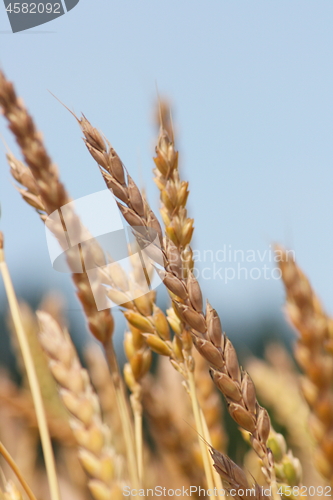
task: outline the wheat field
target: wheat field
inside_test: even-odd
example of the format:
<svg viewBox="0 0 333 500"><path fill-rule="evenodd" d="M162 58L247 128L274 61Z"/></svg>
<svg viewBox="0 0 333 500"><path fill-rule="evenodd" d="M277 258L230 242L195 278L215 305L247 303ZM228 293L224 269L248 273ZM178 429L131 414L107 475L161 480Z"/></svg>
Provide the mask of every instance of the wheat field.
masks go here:
<svg viewBox="0 0 333 500"><path fill-rule="evenodd" d="M75 289L92 341L81 360L72 341L60 297L48 292L36 312L17 298L5 258L6 234L0 233L0 270L7 297L13 348L23 380L18 385L4 369L0 375L0 498L4 500L47 500L114 500L139 497L206 498L221 500L228 496L237 498L317 498L330 496L333 478L333 320L325 312L309 281L285 248L275 246L275 255L285 288L285 315L294 330L294 353L288 352L282 342L268 346L264 359L249 357L240 365L235 347L224 331L211 296L204 300L200 284L193 271L194 262L191 244L195 223L186 210L190 183L181 178L169 105L161 99L156 114L158 129L153 174L160 200L160 215L153 212L143 191L137 185L108 140L84 115L75 118L94 168L98 167L107 188L112 191L121 215L133 232L137 251L130 250L131 272L127 272L91 238L91 245L80 245L80 260L95 264L93 280L88 272L77 272L77 248L66 249L62 234L67 231L64 219L54 220L49 227L65 252ZM0 107L3 117L19 146L21 159L8 150L7 162L19 194L45 224L49 216L72 201L44 144L42 136L13 85L1 71L0 76ZM97 310L94 293L98 287L104 297L119 305L126 322L123 340L126 363L121 367L114 346L114 334L117 328L110 308ZM163 311L156 303L157 290L146 287L157 273L168 292L169 306ZM68 218L82 240L89 238L73 209ZM225 423L232 418L237 435ZM244 440L241 452L228 456Z"/></svg>

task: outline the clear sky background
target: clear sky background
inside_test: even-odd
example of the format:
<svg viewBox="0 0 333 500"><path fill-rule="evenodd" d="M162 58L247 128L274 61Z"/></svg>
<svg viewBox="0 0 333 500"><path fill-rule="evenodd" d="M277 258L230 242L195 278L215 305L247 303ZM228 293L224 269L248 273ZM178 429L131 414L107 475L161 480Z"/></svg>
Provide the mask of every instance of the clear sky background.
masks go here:
<svg viewBox="0 0 333 500"><path fill-rule="evenodd" d="M333 238L332 229L333 201L333 65L333 5L331 1L287 0L237 1L215 0L98 0L81 0L73 10L55 21L22 33L11 34L4 6L0 5L0 64L23 98L43 133L50 152L72 197L77 198L104 188L97 168L84 147L79 129L73 118L50 94L49 89L77 113L82 112L108 137L135 179L146 186L151 204L157 208L158 193L151 180L154 141L153 106L156 100L156 81L161 95L169 96L173 104L182 176L190 181L189 213L195 220L194 249L216 251L225 248L265 252L273 242L280 242L294 249L299 263L310 278L328 310L333 313ZM52 270L48 257L43 227L33 210L22 201L12 185L3 152L0 158L0 197L2 208L1 229L5 232L8 261L18 288L36 287L69 289L70 278ZM251 320L261 314L279 315L284 295L280 281L257 279L236 279L227 283L218 277L202 281L205 294L224 316ZM14 144L1 118L0 131L12 149ZM264 263L247 264L248 268L275 265L266 259ZM216 262L218 268L229 264Z"/></svg>

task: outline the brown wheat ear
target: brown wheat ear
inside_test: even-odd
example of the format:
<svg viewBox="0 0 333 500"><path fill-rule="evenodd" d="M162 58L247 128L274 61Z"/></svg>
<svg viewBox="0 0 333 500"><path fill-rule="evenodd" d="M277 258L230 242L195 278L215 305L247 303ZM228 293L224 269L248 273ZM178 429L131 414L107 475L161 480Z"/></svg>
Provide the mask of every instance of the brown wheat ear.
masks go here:
<svg viewBox="0 0 333 500"><path fill-rule="evenodd" d="M156 258L164 263L167 256L161 252L160 246L155 244L157 239L162 246L163 239L161 226L157 218L142 195L139 189L125 169L119 157L110 144L106 142L97 129L93 127L84 115L81 119L76 118L84 135L85 144L92 157L98 162L102 174L108 188L112 190L117 199L118 207L125 219L133 229L139 246L145 247L148 242ZM146 330L146 341L150 347L163 355L172 357L173 351L170 345L170 341L158 335L153 335L156 329L151 325L152 321L133 311L127 311L125 315L129 322L139 329L144 323ZM188 383L198 430L202 436L203 434L200 411L195 393L195 387L193 375L194 363L191 354L192 342L190 333L185 329L185 339L183 334L181 339L186 357L186 371L188 375ZM202 442L200 441L208 485L213 488L213 470L209 462L210 457ZM178 248L168 239L168 251L175 255L174 249L179 252ZM180 253L174 268L182 267ZM172 359L174 366L180 367L176 359ZM164 329L168 330L168 325L164 320ZM184 339L187 342L186 350Z"/></svg>
<svg viewBox="0 0 333 500"><path fill-rule="evenodd" d="M84 135L84 139L89 152L98 163L107 186L112 189L115 195L119 199L118 206L125 219L134 230L141 246L155 241L150 229L156 231L159 236L162 248L156 252L158 262L163 265L165 270L164 283L169 290L174 294L173 302L179 317L190 329L195 346L211 367L211 374L215 384L226 398L230 415L237 423L251 434L251 443L258 455L262 459L264 472L269 483L275 484L274 462L271 451L267 446L270 429L270 419L266 410L260 406L257 401L254 385L248 374L241 370L238 361L236 352L232 344L222 331L220 321L216 311L207 303L205 316L203 311L201 286L190 271L187 279L183 279L181 254L176 245L169 238L162 245L162 231L155 215L150 208L144 205L140 191L130 176L125 174L125 169L119 157L113 148L107 145L99 133L84 116L79 122Z"/></svg>
<svg viewBox="0 0 333 500"><path fill-rule="evenodd" d="M67 228L60 208L72 201L60 180L57 168L52 162L44 145L41 134L37 129L22 100L18 98L12 83L7 80L4 74L0 71L0 107L20 147L26 165L18 160L10 153L8 159L12 175L24 187L20 191L24 199L35 208L44 222L53 211L58 211L58 217L49 219L48 227L53 233L63 248L67 251L67 245L64 241L64 232ZM77 295L81 303L88 321L89 328L94 337L101 342L105 350L116 388L118 404L124 416L123 420L128 449L128 457L134 483L136 475L135 471L136 467L134 453L132 453L133 441L133 431L124 389L112 343L112 338L114 327L114 321L109 309L98 311L92 289L101 285L100 276L100 267L106 263L104 255L97 242L91 239L92 245L80 245L80 262L85 270L85 263L96 263L96 276L92 284L85 272L77 272L78 256L78 250L76 246L70 248L66 253L68 264L73 273L72 277L77 289ZM78 241L86 241L89 236L87 230L83 227L73 210L69 210L66 222L76 234Z"/></svg>
<svg viewBox="0 0 333 500"><path fill-rule="evenodd" d="M57 167L52 161L47 152L41 134L36 127L22 100L18 98L12 83L7 80L4 74L0 70L0 109L7 120L9 128L15 137L23 156L25 164L17 159L10 152L7 156L13 178L23 186L19 190L25 201L35 207L43 221L52 213L72 201L60 179ZM95 302L89 281L86 274L74 272L72 277L77 289L77 295L84 309L88 322L90 330L97 339L104 343L109 340L113 332L113 318L109 310L98 311ZM85 262L92 259L101 259L100 251L95 244L94 249L82 248L82 252L87 252ZM67 255L70 267L75 267L77 260L77 255L68 251ZM63 225L53 225L54 232L59 241L64 241L59 235L63 232ZM75 227L77 231L81 231L79 222L74 213L71 216L71 226Z"/></svg>
<svg viewBox="0 0 333 500"><path fill-rule="evenodd" d="M239 500L243 500L253 498L257 500L266 499L272 498L267 494L267 491L260 487L256 482L252 485L249 484L244 471L233 462L230 458L214 449L215 448L211 448L211 453L216 471L221 475L225 487L230 496Z"/></svg>

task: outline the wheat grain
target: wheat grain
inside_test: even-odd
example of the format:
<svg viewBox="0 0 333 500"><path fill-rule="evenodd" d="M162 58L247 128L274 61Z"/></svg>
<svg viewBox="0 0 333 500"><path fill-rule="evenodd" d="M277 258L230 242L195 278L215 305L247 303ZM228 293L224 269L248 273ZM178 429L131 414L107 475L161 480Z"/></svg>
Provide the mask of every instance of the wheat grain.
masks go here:
<svg viewBox="0 0 333 500"><path fill-rule="evenodd" d="M42 299L39 305L39 309L44 311L51 315L61 327L67 327L67 318L65 317L64 310L66 306L66 300L63 296L56 292L51 291L43 295Z"/></svg>

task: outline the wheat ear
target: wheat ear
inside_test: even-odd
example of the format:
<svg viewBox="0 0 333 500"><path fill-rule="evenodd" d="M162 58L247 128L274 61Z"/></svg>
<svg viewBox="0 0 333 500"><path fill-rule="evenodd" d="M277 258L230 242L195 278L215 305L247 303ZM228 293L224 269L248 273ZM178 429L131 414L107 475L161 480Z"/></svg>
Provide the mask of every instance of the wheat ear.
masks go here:
<svg viewBox="0 0 333 500"><path fill-rule="evenodd" d="M130 225L139 228L140 233L146 234L150 242L151 231L156 233L162 243L162 229L155 215L145 200L131 177L127 174L126 179L124 167L119 157L113 148L105 143L103 138L96 128L95 129L84 116L80 119L76 118L84 135L84 140L88 150L99 165L107 187L112 190L116 197L125 204L117 202L121 213ZM151 348L163 355L171 356L173 354L171 342L157 332L146 312L140 313L140 307L138 311L128 311L124 313L127 320L136 327L140 328L145 333L146 341ZM186 331L182 333L182 338L175 341L182 342L181 359L185 351L185 371L197 426L200 435L205 435L205 429L203 425L195 390L195 386L193 374L194 364L191 354L192 342L190 333ZM206 447L202 441L200 443L209 488L214 490L213 473ZM123 306L132 309L132 305L123 294ZM187 342L186 349L184 345L184 335ZM169 329L164 319L164 328ZM110 291L108 295L112 298Z"/></svg>
<svg viewBox="0 0 333 500"><path fill-rule="evenodd" d="M296 450L303 463L304 476L308 484L314 485L316 480L311 473L313 466L310 459L312 452L313 444L307 428L309 409L299 390L299 375L292 365L286 351L279 344L272 344L266 352L266 357L269 358L270 363L254 358L248 362L247 367L255 383L257 392L261 400L272 412L277 423L285 427L287 431L288 441ZM282 435L271 432L268 443L274 455L276 475L279 481L289 485L300 485L302 479L300 461L289 451L286 455L286 443Z"/></svg>
<svg viewBox="0 0 333 500"><path fill-rule="evenodd" d="M35 408L44 456L48 478L51 495L52 500L60 500L60 495L51 441L47 425L47 421L39 384L32 356L30 350L29 345L22 323L18 303L10 275L5 259L4 250L4 240L3 235L0 231L0 268L6 292L15 329L26 369Z"/></svg>
<svg viewBox="0 0 333 500"><path fill-rule="evenodd" d="M160 192L161 207L160 211L165 227L165 233L168 239L172 241L180 253L182 261L182 276L187 279L194 266L192 249L190 245L194 230L193 219L188 217L186 205L189 193L188 182L181 180L179 170L179 155L175 148L175 141L171 117L171 110L166 102L159 101L159 117L160 127L155 152L154 162L156 167L154 171L156 184ZM206 383L206 387L199 387L204 384L204 377L195 377L196 370L192 352L192 344L186 323L178 326L181 330L180 340L183 344L183 353L187 363L194 370L189 370L188 377L190 381L189 385L194 406L198 407L198 393L204 394L210 382ZM208 409L209 398L201 398L200 411L201 419L197 422L198 432L202 433L208 442L212 443L211 427L205 419L209 412L211 417L215 412L215 422L220 429L214 428L223 435L223 428L217 423L219 418L218 403L215 407L216 411ZM203 440L198 440L202 453L206 454L206 464L210 462L208 448L204 447ZM218 490L223 490L220 478L213 469L214 480Z"/></svg>
<svg viewBox="0 0 333 500"><path fill-rule="evenodd" d="M13 177L26 188L20 191L24 199L38 210L43 220L49 215L71 201L69 196L59 178L58 169L49 156L43 142L41 133L37 131L35 124L24 105L22 100L18 98L12 83L7 80L4 74L0 70L0 107L8 123L9 128L15 137L20 148L28 169L22 162L16 160L12 154L7 155ZM90 329L94 336L102 342L106 342L111 336L113 331L113 319L109 310L97 311L89 282L85 273L76 273L71 276L77 288L77 294L87 317ZM72 223L74 227L79 227L74 213Z"/></svg>
<svg viewBox="0 0 333 500"><path fill-rule="evenodd" d="M145 332L146 341L150 348L162 355L170 356L174 365L186 378L196 420L199 434L208 437L206 422L202 423L202 419L197 400L193 375L194 363L191 355L192 343L190 332L181 327L181 333L175 336L173 344L170 343L170 333L163 313L156 308L156 313L152 316L150 311L151 305L143 303L149 302L148 295L140 297L142 305L129 300L124 293L124 287L118 291L108 290L108 296L122 302L124 307L131 310L124 313L128 321L134 326ZM129 217L132 221L132 225L141 225L140 215L146 219L148 228L155 230L161 238L161 229L159 223L140 193L133 180L128 176L126 185L123 165L112 147L107 147L102 137L96 129L92 127L89 121L83 116L80 120L76 117L84 135L86 145L90 153L100 166L102 174L107 185L122 202L128 203L133 210L131 214L122 203L118 205L125 218ZM179 249L188 255L187 266L192 267L192 252L188 245L193 231L193 221L187 219L185 206L188 192L186 183L180 183L177 167L177 153L162 126L158 143L156 163L160 170L161 199L163 200L163 193L168 196L169 189L175 196L177 200L170 200L169 207L169 215L176 211L178 238ZM202 451L208 483L212 487L212 475L210 471L208 451L200 439L200 446ZM180 237L179 229L184 221L186 222L186 237ZM216 478L218 482L217 486L221 489L220 479ZM174 203L174 207L170 208L170 203ZM169 179L172 186L168 185ZM157 320L160 325L155 324Z"/></svg>
<svg viewBox="0 0 333 500"><path fill-rule="evenodd" d="M314 459L316 467L322 475L332 483L333 479L333 407L332 403L333 393L332 387L333 375L333 356L327 349L331 350L331 346L333 331L333 320L326 315L318 298L312 288L309 281L295 262L294 258L286 251L280 247L276 247L278 261L286 291L286 312L289 319L299 334L295 348L295 357L305 375L301 385L303 394L311 410L310 427L318 445Z"/></svg>
<svg viewBox="0 0 333 500"><path fill-rule="evenodd" d="M184 277L186 277L186 269L193 269L193 253L190 244L194 230L193 225L193 220L187 216L187 210L186 205L189 193L188 183L180 179L178 164L178 153L175 148L174 141L174 134L170 135L171 126L167 119L168 114L166 105L160 104L161 111L160 122L160 129L157 141L156 150L156 157L154 157L154 162L156 167L154 171L155 176L154 180L160 192L161 207L160 211L165 227L165 231L167 236L180 251L183 259Z"/></svg>
<svg viewBox="0 0 333 500"><path fill-rule="evenodd" d="M127 453L130 466L131 476L131 480L133 484L137 484L137 471L133 449L133 434L130 415L129 415L125 392L113 346L112 337L114 325L112 316L109 310L97 311L90 284L86 274L72 273L73 281L77 284L78 288L77 294L80 300L87 318L89 328L94 337L101 342L107 358L112 377L112 381L115 388L118 407L123 416L122 420L123 432L127 448ZM36 182L31 173L31 170L9 153L7 159L13 176L25 189L18 189L24 199L37 210L42 220L45 220L47 212L42 198L38 193ZM85 261L93 259L98 261L101 265L106 264L100 254L100 250L96 243L93 248L81 247L81 251L85 254ZM68 262L70 266L75 264L76 258L75 252L72 254L70 250L67 254ZM97 268L97 277L99 282L105 281L105 273L101 268ZM56 237L62 230L62 227L55 225L51 228ZM74 213L72 213L72 224L77 224L77 231L81 230L79 223ZM93 249L93 255L90 254Z"/></svg>
<svg viewBox="0 0 333 500"><path fill-rule="evenodd" d="M134 327L130 327L130 329L126 332L124 341L125 351L128 361L124 367L124 375L125 381L131 393L130 399L133 410L135 425L136 451L137 455L138 471L140 484L143 480L143 447L142 424L142 391L141 380L148 372L151 364L152 356L151 351L148 347L142 334L139 330Z"/></svg>
<svg viewBox="0 0 333 500"><path fill-rule="evenodd" d="M188 218L186 205L189 193L188 183L180 179L178 164L178 153L175 148L173 128L171 121L171 112L166 103L160 102L160 128L156 148L155 167L154 172L155 176L154 180L160 192L161 207L160 211L165 227L165 234L178 250L182 260L182 274L185 279L193 269L193 254L190 244L193 233L193 219ZM186 324L182 324L179 339L181 343L187 371L187 377L189 392L193 406L193 411L196 418L196 424L199 435L203 435L207 441L212 442L205 416L200 407L197 395L197 384L194 379L195 365L192 353L192 341ZM219 491L223 490L220 478L212 467L209 452L203 441L199 437L199 444L203 457L207 480L210 475L208 468L212 468L213 478Z"/></svg>
<svg viewBox="0 0 333 500"><path fill-rule="evenodd" d="M243 470L234 463L230 458L214 449L215 448L211 448L211 453L214 463L214 467L224 480L223 482L229 495L239 500L243 500L253 498L257 500L261 500L265 498L270 499L270 495L267 495L265 490L256 483L250 486Z"/></svg>
<svg viewBox="0 0 333 500"><path fill-rule="evenodd" d="M91 476L88 485L93 497L97 500L115 499L122 498L121 481L122 477L121 466L121 459L116 453L111 444L110 430L102 421L99 401L91 385L88 372L82 368L74 347L67 332L61 328L51 316L44 312L39 311L37 314L40 325L40 342L49 360L50 369L60 389L60 395L65 406L71 415L71 424L76 441L79 448L79 458L85 471Z"/></svg>
<svg viewBox="0 0 333 500"><path fill-rule="evenodd" d="M2 491L1 487L0 489L0 500L23 500L21 493L17 488L15 484L11 481L6 481L4 478L3 481L5 487L5 491Z"/></svg>
<svg viewBox="0 0 333 500"><path fill-rule="evenodd" d="M71 200L59 178L57 167L52 162L45 148L41 134L37 130L33 120L27 111L21 99L17 97L13 84L6 79L4 74L0 71L0 106L12 132L16 138L28 167L18 160L10 153L7 156L12 175L23 187L20 191L24 199L35 208L43 221L55 210L59 210L61 224L53 223L52 230L59 242L63 241L62 234L66 227L59 209L64 205L68 204ZM127 451L133 483L137 484L137 476L135 460L132 425L122 381L112 342L114 323L110 310L97 310L91 287L86 273L73 272L72 277L77 289L77 294L85 313L91 333L101 342L104 347L113 377L113 381L116 387L117 401L123 416L124 433L127 444ZM80 251L84 262L93 261L101 265L106 264L101 250L97 244L93 243L92 247L81 246ZM70 212L70 225L79 234L84 231L85 237L82 241L86 239L87 233L81 226L80 222L75 213ZM76 251L69 250L66 255L70 267L74 270L77 259Z"/></svg>
<svg viewBox="0 0 333 500"><path fill-rule="evenodd" d="M197 349L210 364L213 381L227 399L229 412L236 422L251 434L251 441L253 447L263 462L264 471L269 482L275 482L272 452L266 447L270 429L270 421L267 411L259 405L256 399L255 388L249 376L240 369L235 349L228 338L222 332L220 321L216 312L207 302L206 317L202 310L202 294L198 282L191 272L186 280L182 278L182 259L178 249L171 240L167 239L162 249L155 248L158 261L162 263L165 269L164 284L175 296L173 302L182 321L190 327L193 340ZM150 208L143 204L141 193L130 177L125 178L125 170L119 157L112 147L107 147L103 140L103 147L96 147L96 142L92 142L90 137L94 137L97 132L84 116L79 122L85 137L85 142L90 153L100 166L102 174L108 187L112 189L115 195L119 199L118 206L126 221L134 228L141 228L140 233L136 232L140 244L145 243L153 244L155 238L151 235L151 230L155 231L162 243L162 232L161 227L155 215Z"/></svg>

